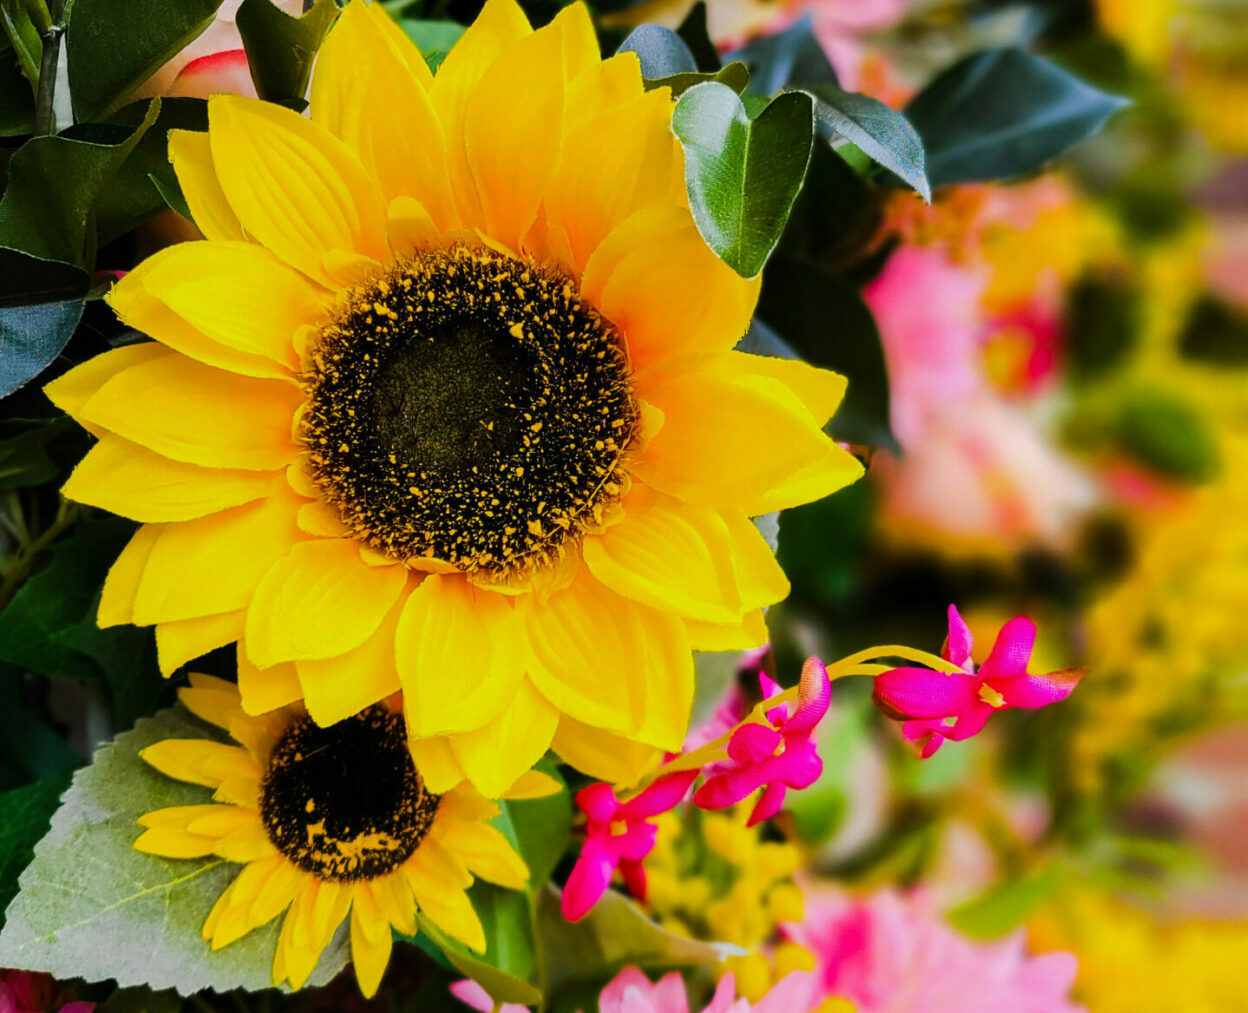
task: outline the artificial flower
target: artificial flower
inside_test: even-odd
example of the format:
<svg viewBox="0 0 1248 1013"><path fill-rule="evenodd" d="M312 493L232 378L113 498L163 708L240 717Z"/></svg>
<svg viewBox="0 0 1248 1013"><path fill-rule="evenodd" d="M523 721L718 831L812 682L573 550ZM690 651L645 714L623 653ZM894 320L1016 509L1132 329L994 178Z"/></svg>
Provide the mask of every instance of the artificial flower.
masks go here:
<svg viewBox="0 0 1248 1013"><path fill-rule="evenodd" d="M602 60L588 12L576 3L534 32L514 0L490 0L433 76L419 52L378 6L352 0L329 35L314 69L309 117L260 101L220 95L208 101L208 134L172 131L169 150L191 213L208 240L177 245L139 264L108 296L122 320L158 340L119 348L90 360L46 388L50 397L100 439L66 483L65 496L144 522L109 574L98 611L101 625L154 625L164 672L235 640L244 710L257 715L302 699L314 721L328 726L402 690L412 749L430 791L445 792L466 778L494 798L550 748L591 776L627 781L684 740L693 692L691 649L749 648L766 640L761 608L786 596L788 584L750 516L814 500L856 479L861 466L821 430L844 393L844 379L800 362L737 353L759 290L718 260L701 239L687 205L682 150L670 131L671 91L645 88L635 53Z"/></svg>
<svg viewBox="0 0 1248 1013"><path fill-rule="evenodd" d="M62 993L56 980L47 974L18 970L0 971L0 1013L93 1013L96 1006L94 1002L72 1001Z"/></svg>
<svg viewBox="0 0 1248 1013"><path fill-rule="evenodd" d="M923 759L932 756L946 739L959 742L977 734L995 711L1011 708L1037 709L1064 699L1071 693L1086 670L1072 668L1035 676L1027 672L1037 632L1034 623L1026 617L1016 617L1003 626L986 661L977 671L971 656L973 645L972 633L952 603L948 610L949 633L941 657L962 669L958 674L917 667L898 667L875 676L873 699L889 715L901 720L904 737L918 746Z"/></svg>
<svg viewBox="0 0 1248 1013"><path fill-rule="evenodd" d="M352 960L364 995L375 993L391 953L392 929L414 936L418 910L450 936L480 952L486 947L483 929L466 891L476 876L511 889L525 886L529 875L524 862L490 821L501 810L465 783L441 795L428 790L407 749L402 715L383 702L325 729L312 722L300 705L291 705L255 718L244 713L236 686L211 676L191 675L191 686L179 692L180 701L199 718L226 730L239 746L208 738L162 740L142 750L141 758L165 775L214 789L212 803L166 808L147 813L138 821L146 829L133 844L138 851L178 859L214 856L245 865L208 914L201 933L215 951L285 913L272 967L273 983L302 987L340 924L349 917ZM525 792L541 792L541 775L534 773L521 784Z"/></svg>
<svg viewBox="0 0 1248 1013"><path fill-rule="evenodd" d="M769 723L744 722L733 731L727 748L729 759L724 769L717 769L693 795L694 804L704 808L722 808L734 805L766 785L751 814L749 822L752 826L775 815L781 808L788 788L801 789L815 783L823 769L813 739L814 728L826 713L831 700L831 683L823 663L813 656L804 663L799 683L799 694L791 714L786 703L765 712ZM759 678L765 700L782 692L781 687L760 671Z"/></svg>
<svg viewBox="0 0 1248 1013"><path fill-rule="evenodd" d="M806 917L800 925L786 927L786 935L815 953L816 995L842 997L853 1003L857 1013L986 1013L1087 1013L1068 998L1078 965L1070 953L1028 954L1021 931L999 942L977 942L962 936L942 921L924 896L882 891L860 900L833 894L809 900Z"/></svg>
<svg viewBox="0 0 1248 1013"><path fill-rule="evenodd" d="M689 1004L685 984L679 972L671 972L654 983L637 967L626 967L605 987L599 997L598 1013L689 1013ZM712 999L700 1013L798 1013L806 1008L802 1004L809 988L808 976L797 973L787 977L755 1003L737 998L734 977L730 973L721 979ZM483 1013L525 1013L526 1008L517 1004L495 1004L482 987L469 979L452 984L451 990L462 1002Z"/></svg>
<svg viewBox="0 0 1248 1013"><path fill-rule="evenodd" d="M658 828L650 819L675 808L701 771L695 769L675 773L659 778L632 799L621 803L610 785L600 782L588 786L577 793L576 802L587 818L586 841L563 890L562 909L564 917L572 921L579 920L596 904L608 887L617 867L623 875L631 893L644 901L646 892L646 877L641 861L653 850Z"/></svg>

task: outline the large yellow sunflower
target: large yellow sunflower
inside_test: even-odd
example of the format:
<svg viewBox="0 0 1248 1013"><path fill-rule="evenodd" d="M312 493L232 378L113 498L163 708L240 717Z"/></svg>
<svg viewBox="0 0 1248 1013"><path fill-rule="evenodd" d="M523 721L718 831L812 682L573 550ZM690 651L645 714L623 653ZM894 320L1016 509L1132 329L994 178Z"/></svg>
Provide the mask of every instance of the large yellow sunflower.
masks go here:
<svg viewBox="0 0 1248 1013"><path fill-rule="evenodd" d="M341 923L349 917L352 959L362 991L371 996L377 988L391 953L392 928L414 936L418 908L443 931L480 952L485 949L484 931L465 891L476 875L508 888L524 888L529 870L501 833L488 823L500 810L465 783L442 795L430 792L412 762L400 714L383 702L329 728L318 727L297 704L254 718L242 712L237 686L209 676L191 675L191 687L179 691L182 703L204 720L228 731L241 747L206 738L163 740L141 751L142 758L168 776L214 789L214 803L166 808L143 815L136 850L177 860L214 856L246 864L209 913L202 936L217 950L285 913L273 963L273 983L302 987ZM540 794L545 776L531 771L516 792Z"/></svg>
<svg viewBox="0 0 1248 1013"><path fill-rule="evenodd" d="M602 60L587 11L578 3L535 32L512 0L490 0L433 76L418 51L378 7L352 0L317 58L308 119L276 105L225 95L209 100L207 134L172 131L169 151L189 207L207 240L173 246L140 264L108 296L122 320L156 339L99 355L48 387L49 397L100 438L66 485L65 495L145 523L108 575L99 622L154 625L164 671L236 639L244 710L255 715L303 698L314 721L328 726L402 689L414 755L431 790L442 792L465 778L496 798L551 745L569 762L595 775L625 780L653 750L680 747L692 696L691 649L743 648L765 640L761 608L786 596L788 584L749 517L825 496L859 476L860 465L821 431L842 398L844 379L801 363L736 353L759 289L717 260L699 236L686 203L682 151L671 133L669 90L645 90L634 54Z"/></svg>

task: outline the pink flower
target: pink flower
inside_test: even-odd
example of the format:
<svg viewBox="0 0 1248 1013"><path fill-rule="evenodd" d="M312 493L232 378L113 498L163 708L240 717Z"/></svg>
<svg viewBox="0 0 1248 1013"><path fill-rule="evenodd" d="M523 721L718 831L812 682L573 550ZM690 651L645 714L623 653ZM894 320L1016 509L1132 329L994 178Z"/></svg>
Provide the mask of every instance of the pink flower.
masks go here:
<svg viewBox="0 0 1248 1013"><path fill-rule="evenodd" d="M728 743L728 768L715 773L694 793L693 802L702 808L713 809L734 805L765 785L766 789L752 811L749 821L750 827L771 817L782 808L787 788L802 789L815 782L823 770L811 734L828 709L831 696L831 684L824 666L817 658L809 658L803 667L796 706L791 716L784 705L767 711L768 724L749 722L738 727ZM781 692L780 687L760 671L759 676L765 699Z"/></svg>
<svg viewBox="0 0 1248 1013"><path fill-rule="evenodd" d="M620 870L631 893L644 901L646 887L644 870L641 863L655 846L657 827L648 820L672 809L680 802L700 772L695 769L661 777L630 801L620 802L610 785L599 782L582 789L576 796L577 804L588 818L585 843L563 891L562 912L569 921L578 921L596 904L608 887L615 871Z"/></svg>
<svg viewBox="0 0 1248 1013"><path fill-rule="evenodd" d="M678 972L671 972L653 984L637 967L625 967L603 990L599 998L599 1013L690 1013L684 980ZM736 999L734 977L730 973L720 981L713 998L701 1013L800 1013L808 1008L813 976L797 971L787 976L752 1006L746 999ZM471 980L462 980L451 985L452 994L473 1008L488 1013L496 1008L483 988ZM515 1004L504 1004L499 1013L527 1013L526 1008Z"/></svg>
<svg viewBox="0 0 1248 1013"><path fill-rule="evenodd" d="M1022 930L1000 942L978 943L959 934L938 918L926 896L880 892L864 900L831 895L809 899L803 924L787 928L786 935L815 954L818 995L843 997L854 1003L858 1013L998 1013L1087 1013L1068 998L1078 968L1073 953L1052 953L1034 957L1026 952Z"/></svg>
<svg viewBox="0 0 1248 1013"><path fill-rule="evenodd" d="M1013 707L1035 709L1067 698L1086 670L1068 669L1041 675L1030 675L1026 670L1034 646L1036 627L1027 617L1017 617L1004 624L987 659L977 671L971 657L973 642L971 632L952 603L948 609L949 633L941 656L963 670L958 673L945 673L923 668L900 667L876 676L873 696L877 705L889 715L902 720L905 739L919 744L921 757L926 758L935 753L945 739L962 741L980 732L992 712Z"/></svg>
<svg viewBox="0 0 1248 1013"><path fill-rule="evenodd" d="M67 1002L67 997L62 993L58 984L50 975L25 971L0 971L0 1013L92 1013L96 1003L86 1002Z"/></svg>

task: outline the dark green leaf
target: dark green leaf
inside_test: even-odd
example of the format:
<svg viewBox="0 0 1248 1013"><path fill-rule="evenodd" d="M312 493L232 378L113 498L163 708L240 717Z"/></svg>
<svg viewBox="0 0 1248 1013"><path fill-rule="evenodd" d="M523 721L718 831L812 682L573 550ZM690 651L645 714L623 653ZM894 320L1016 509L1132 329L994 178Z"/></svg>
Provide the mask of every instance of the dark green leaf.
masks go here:
<svg viewBox="0 0 1248 1013"><path fill-rule="evenodd" d="M435 71L465 30L465 26L455 21L443 20L420 20L405 18L397 20L400 26L416 45L430 67Z"/></svg>
<svg viewBox="0 0 1248 1013"><path fill-rule="evenodd" d="M66 38L69 80L75 118L79 122L94 119L124 104L132 91L210 25L222 0L126 0L75 0L69 5Z"/></svg>
<svg viewBox="0 0 1248 1013"><path fill-rule="evenodd" d="M9 182L0 203L0 246L23 251L44 259L90 266L94 258L96 241L94 211L110 180L158 117L161 102L151 102L143 121L118 143L101 143L58 136L42 136L31 139L14 153L9 164Z"/></svg>
<svg viewBox="0 0 1248 1013"><path fill-rule="evenodd" d="M96 1007L96 1013L181 1013L182 1001L174 989L155 991L142 986L116 989L108 999Z"/></svg>
<svg viewBox="0 0 1248 1013"><path fill-rule="evenodd" d="M0 793L0 912L9 905L18 890L18 878L33 856L34 847L44 835L63 791L69 786L71 775L69 770L22 787ZM0 927L4 916L0 913Z"/></svg>
<svg viewBox="0 0 1248 1013"><path fill-rule="evenodd" d="M1123 362L1135 345L1141 324L1142 305L1139 290L1122 280L1087 277L1073 285L1067 297L1064 324L1067 369L1075 380L1091 380L1103 377Z"/></svg>
<svg viewBox="0 0 1248 1013"><path fill-rule="evenodd" d="M1248 365L1248 315L1243 310L1207 295L1197 301L1190 311L1180 337L1179 346L1184 355L1201 362L1241 368Z"/></svg>
<svg viewBox="0 0 1248 1013"><path fill-rule="evenodd" d="M1126 104L1125 100L1092 87L1051 62L1018 49L1001 49L972 54L938 76L911 101L904 111L922 139L927 153L927 178L934 185L1015 177L1030 172L1097 131L1112 113Z"/></svg>
<svg viewBox="0 0 1248 1013"><path fill-rule="evenodd" d="M0 37L0 137L27 134L33 132L34 120L34 100L31 84L23 75L18 63L18 56L6 40Z"/></svg>
<svg viewBox="0 0 1248 1013"><path fill-rule="evenodd" d="M32 22L24 5L5 0L0 1L0 25L12 51L17 67L32 88L38 84L42 54L42 43L38 30Z"/></svg>
<svg viewBox="0 0 1248 1013"><path fill-rule="evenodd" d="M302 98L306 91L316 53L338 14L338 9L332 0L318 0L300 17L292 17L268 0L244 0L237 12L236 23L244 45L252 79L260 98L275 101Z"/></svg>
<svg viewBox="0 0 1248 1013"><path fill-rule="evenodd" d="M164 204L189 221L193 221L193 217L187 204L186 199L175 177L171 184L168 180L162 180L157 174L153 173L147 177L160 195Z"/></svg>
<svg viewBox="0 0 1248 1013"><path fill-rule="evenodd" d="M673 97L678 97L695 85L709 81L714 81L725 85L738 94L745 91L749 83L749 72L743 63L735 62L713 73L694 72L677 74L666 78L645 81L645 88L670 87Z"/></svg>
<svg viewBox="0 0 1248 1013"><path fill-rule="evenodd" d="M0 788L17 788L38 780L58 777L80 766L83 760L59 733L48 725L41 717L26 706L23 697L24 680L20 672L6 666L0 666Z"/></svg>
<svg viewBox="0 0 1248 1013"><path fill-rule="evenodd" d="M643 78L657 80L671 77L678 74L698 72L697 62L685 41L670 29L647 23L639 26L631 32L620 46L618 52L634 52L640 61Z"/></svg>
<svg viewBox="0 0 1248 1013"><path fill-rule="evenodd" d="M808 362L844 374L849 382L847 394L831 426L839 440L899 450L890 427L888 376L882 347L874 318L857 292L836 274L780 253L765 276L757 314Z"/></svg>
<svg viewBox="0 0 1248 1013"><path fill-rule="evenodd" d="M814 98L816 115L824 125L859 148L878 164L896 174L930 202L931 193L925 169L925 156L923 144L914 128L902 114L870 96L844 91L834 84L811 84L801 83L796 86Z"/></svg>
<svg viewBox="0 0 1248 1013"><path fill-rule="evenodd" d="M677 29L677 34L687 45L699 71L712 74L720 69L722 65L718 52L709 35L707 16L707 5L705 0L697 0Z"/></svg>
<svg viewBox="0 0 1248 1013"><path fill-rule="evenodd" d="M1121 448L1150 469L1167 478L1196 482L1208 480L1218 474L1219 455L1216 441L1202 415L1184 400L1158 389L1136 389L1125 395L1119 405L1113 431Z"/></svg>
<svg viewBox="0 0 1248 1013"><path fill-rule="evenodd" d="M814 132L811 100L799 93L781 95L751 120L740 98L726 85L710 82L695 86L681 96L673 114L672 129L685 147L686 179L692 213L701 235L720 258L745 278L757 276L780 239L809 162Z"/></svg>
<svg viewBox="0 0 1248 1013"><path fill-rule="evenodd" d="M537 799L505 801L499 803L504 812L495 823L514 845L530 869L530 892L542 889L568 846L572 816L571 796L564 784L563 790L556 794ZM563 784L563 780L555 763L545 758L536 768Z"/></svg>
<svg viewBox="0 0 1248 1013"><path fill-rule="evenodd" d="M813 31L812 16L808 12L784 31L759 37L746 45L729 53L727 58L745 62L751 74L751 92L768 97L785 87L799 81L807 84L837 84L836 74Z"/></svg>
<svg viewBox="0 0 1248 1013"><path fill-rule="evenodd" d="M52 420L39 420L21 424L25 427L11 436L0 438L0 491L31 487L50 482L59 476L61 469L48 453L48 445L57 438L73 428L73 423L63 416Z"/></svg>
<svg viewBox="0 0 1248 1013"><path fill-rule="evenodd" d="M41 258L11 249L0 248L0 276L4 281L4 292L0 299L0 396L6 396L36 376L58 356L69 340L79 322L91 281L90 276L78 267Z"/></svg>
<svg viewBox="0 0 1248 1013"><path fill-rule="evenodd" d="M829 145L816 143L813 147L810 166L779 247L781 251L835 270L859 261L879 230L882 218L880 202L874 189Z"/></svg>
<svg viewBox="0 0 1248 1013"><path fill-rule="evenodd" d="M496 1002L534 1005L542 1001L542 993L528 981L528 975L513 974L487 959L492 955L497 959L505 953L513 965L526 946L532 951L531 928L527 944L515 939L500 940L496 930L494 936L487 929L487 951L485 955L476 954L444 933L422 913L418 918L421 933L432 940L456 969L479 983ZM480 903L487 908L477 907L484 929L487 917L492 919L495 931L499 926L492 900L484 900L485 891L497 889L484 884L471 890L475 908ZM502 911L504 931L517 929L516 912L508 909ZM527 894L510 892L524 907L524 917L527 924L529 919ZM509 892L497 890L500 895Z"/></svg>

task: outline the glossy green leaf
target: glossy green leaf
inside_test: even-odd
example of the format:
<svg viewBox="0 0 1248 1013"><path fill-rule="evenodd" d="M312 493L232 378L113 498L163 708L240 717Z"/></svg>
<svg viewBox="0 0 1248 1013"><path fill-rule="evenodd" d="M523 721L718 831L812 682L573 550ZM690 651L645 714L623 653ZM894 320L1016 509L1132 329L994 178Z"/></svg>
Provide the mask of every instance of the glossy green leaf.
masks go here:
<svg viewBox="0 0 1248 1013"><path fill-rule="evenodd" d="M785 254L777 254L772 270L765 275L757 315L809 363L844 374L849 382L846 396L832 423L831 430L840 440L898 450L889 422L889 392L887 370L879 333L873 316L857 291L839 276L827 270Z"/></svg>
<svg viewBox="0 0 1248 1013"><path fill-rule="evenodd" d="M292 17L269 0L243 0L235 19L247 56L251 76L260 98L273 101L301 99L306 91L317 51L338 14L338 9L332 0L318 0L300 17Z"/></svg>
<svg viewBox="0 0 1248 1013"><path fill-rule="evenodd" d="M32 133L34 125L34 95L30 82L25 78L18 61L18 56L6 38L0 35L0 137L14 136Z"/></svg>
<svg viewBox="0 0 1248 1013"><path fill-rule="evenodd" d="M1019 49L1001 49L976 53L962 60L938 76L911 101L904 111L923 141L927 156L927 176L932 185L1009 178L1034 171L1078 142L1096 132L1112 113L1126 105L1126 100L1090 86L1053 63Z"/></svg>
<svg viewBox="0 0 1248 1013"><path fill-rule="evenodd" d="M931 192L925 168L925 154L923 144L917 132L904 115L870 96L845 91L833 84L812 84L800 83L796 86L814 98L816 116L828 129L856 146L878 164L897 175L930 202Z"/></svg>
<svg viewBox="0 0 1248 1013"><path fill-rule="evenodd" d="M25 786L0 793L0 913L12 901L18 890L18 877L32 859L35 846L47 831L51 818L59 803L60 796L70 783L70 773L66 771L40 780ZM0 914L0 928L3 924L3 915Z"/></svg>
<svg viewBox="0 0 1248 1013"><path fill-rule="evenodd" d="M11 57L31 88L38 86L42 53L42 41L23 4L14 0L0 0L0 28L11 49Z"/></svg>
<svg viewBox="0 0 1248 1013"><path fill-rule="evenodd" d="M795 93L781 95L751 119L739 96L722 83L709 82L695 86L680 96L673 114L672 128L684 147L686 158L686 180L691 209L700 233L714 252L744 278L758 275L779 240L802 183L809 162L814 133L812 103L808 96Z"/></svg>
<svg viewBox="0 0 1248 1013"><path fill-rule="evenodd" d="M40 258L91 267L96 247L95 210L111 179L159 116L161 102L152 100L142 121L117 143L100 143L60 136L42 136L31 139L14 153L9 164L9 182L0 203L0 246L20 250Z"/></svg>
<svg viewBox="0 0 1248 1013"><path fill-rule="evenodd" d="M496 1002L534 1005L542 1001L542 994L528 979L535 962L527 894L505 891L481 883L472 889L472 899L486 933L487 949L485 954L477 954L445 934L424 914L418 915L420 931L435 943L456 970L476 981ZM528 968L521 974L514 973L497 961L505 961L513 967ZM517 903L523 908L523 928L520 921L521 915ZM497 896L508 894L512 899Z"/></svg>
<svg viewBox="0 0 1248 1013"><path fill-rule="evenodd" d="M616 52L634 52L640 61L642 74L647 80L658 80L671 77L678 74L695 73L699 71L696 60L685 41L675 31L653 24L647 23L639 26L628 35Z"/></svg>
<svg viewBox="0 0 1248 1013"><path fill-rule="evenodd" d="M572 804L571 797L556 764L548 758L539 762L537 769L558 781L563 786L561 792L537 799L500 801L502 815L495 821L500 830L506 835L528 866L530 873L530 891L536 891L544 886L569 844L572 818Z"/></svg>
<svg viewBox="0 0 1248 1013"><path fill-rule="evenodd" d="M745 91L749 83L749 71L742 62L734 62L715 72L702 72L682 73L655 80L645 80L647 90L660 87L667 87L671 89L673 97L678 97L697 84L713 81L723 84L739 95Z"/></svg>
<svg viewBox="0 0 1248 1013"><path fill-rule="evenodd" d="M159 807L207 803L210 790L162 776L138 757L139 750L165 738L219 738L218 732L176 707L142 721L97 752L91 765L79 771L52 821L50 832L36 846L34 859L20 878L20 892L9 908L0 941L0 965L45 971L59 978L116 979L119 985L173 988L186 995L205 988L261 990L272 987L271 965L279 927L278 919L214 953L199 933L205 917L241 867L219 859L170 860L134 852L132 844L141 831L137 817ZM345 934L341 931L322 956L310 983L323 985L346 964Z"/></svg>
<svg viewBox="0 0 1248 1013"><path fill-rule="evenodd" d="M812 16L808 12L783 31L761 36L742 47L727 53L728 59L745 62L751 74L751 92L769 97L787 86L800 82L808 85L837 83L837 76L814 32Z"/></svg>
<svg viewBox="0 0 1248 1013"><path fill-rule="evenodd" d="M5 294L0 298L0 396L8 395L42 372L61 352L71 337L81 318L91 278L79 267L40 258L10 249L0 248L0 278L4 279Z"/></svg>
<svg viewBox="0 0 1248 1013"><path fill-rule="evenodd" d="M125 4L110 0L75 0L69 5L66 38L69 79L75 117L80 122L100 117L125 103L134 89L210 25L222 0L126 0Z"/></svg>

